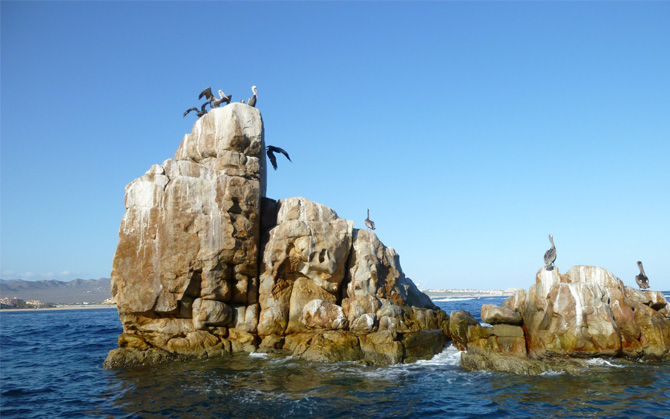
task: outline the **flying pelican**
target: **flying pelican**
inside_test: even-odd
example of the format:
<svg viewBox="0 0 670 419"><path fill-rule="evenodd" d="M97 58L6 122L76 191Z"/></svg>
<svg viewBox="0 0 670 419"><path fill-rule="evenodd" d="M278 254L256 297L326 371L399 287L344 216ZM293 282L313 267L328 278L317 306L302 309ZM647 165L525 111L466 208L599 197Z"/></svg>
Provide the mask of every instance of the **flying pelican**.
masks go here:
<svg viewBox="0 0 670 419"><path fill-rule="evenodd" d="M257 99L257 88L256 86L252 86L252 90L254 94L252 97L248 99L248 105L254 107L255 107Z"/></svg>
<svg viewBox="0 0 670 419"><path fill-rule="evenodd" d="M221 90L218 91L220 97L217 98L212 94L211 87L204 89L199 96L199 99L203 98L203 95L210 103L212 108L217 108L223 103L229 104L233 95L228 96Z"/></svg>
<svg viewBox="0 0 670 419"><path fill-rule="evenodd" d="M267 151L267 155L275 171L277 169L277 165L276 156L273 154L276 152L282 153L290 162L291 160L289 156L289 155L286 151L281 148L270 145L266 147Z"/></svg>
<svg viewBox="0 0 670 419"><path fill-rule="evenodd" d="M641 290L642 289L648 289L649 287L649 280L644 271L641 261L638 261L637 264L640 270L640 274L635 277L635 279Z"/></svg>
<svg viewBox="0 0 670 419"><path fill-rule="evenodd" d="M365 225L371 230L375 230L375 224L369 217L369 209L367 209L367 217L365 220Z"/></svg>
<svg viewBox="0 0 670 419"><path fill-rule="evenodd" d="M196 107L193 107L187 110L183 115L184 117L189 113L192 111L195 111L198 117L202 117L203 116L207 113L206 106L211 103L209 102L205 102L201 107L199 111Z"/></svg>
<svg viewBox="0 0 670 419"><path fill-rule="evenodd" d="M556 248L553 241L553 237L552 234L549 234L549 239L551 243L551 248L547 251L545 252L544 257L545 267L548 271L549 270L553 269L553 265L555 260L556 260Z"/></svg>

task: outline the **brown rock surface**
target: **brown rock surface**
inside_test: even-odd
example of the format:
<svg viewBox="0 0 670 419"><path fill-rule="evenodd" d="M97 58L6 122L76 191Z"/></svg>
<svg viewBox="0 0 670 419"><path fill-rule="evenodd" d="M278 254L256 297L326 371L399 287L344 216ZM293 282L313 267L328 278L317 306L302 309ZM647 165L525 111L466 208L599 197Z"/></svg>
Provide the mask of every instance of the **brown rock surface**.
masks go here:
<svg viewBox="0 0 670 419"><path fill-rule="evenodd" d="M520 325L523 321L521 314L517 311L502 307L489 304L483 304L481 311L481 317L483 322L490 324L511 324Z"/></svg>
<svg viewBox="0 0 670 419"><path fill-rule="evenodd" d="M670 321L665 314L668 304L661 292L639 291L626 286L608 270L591 266L574 266L564 276L555 268L551 270L541 269L536 276L536 283L527 290L520 290L502 304L509 311L501 316L494 314L504 310L491 306L482 306L482 320L495 325L486 328L475 324L466 313L452 313L451 320L452 339L457 346L467 348L467 352L462 353L461 364L467 370L485 369L523 374L537 374L547 371L563 371L577 375L586 365L574 358L605 357L626 357L635 359L670 360ZM510 313L522 313L522 328L519 323Z"/></svg>
<svg viewBox="0 0 670 419"><path fill-rule="evenodd" d="M449 335L450 335L454 345L461 351L466 350L469 339L468 336L468 331L471 326L479 326L479 324L470 313L462 310L457 311L452 311L450 315L449 324Z"/></svg>
<svg viewBox="0 0 670 419"><path fill-rule="evenodd" d="M340 288L345 276L346 263L351 246L353 222L339 218L335 212L329 208L303 198L290 198L279 202L277 225L269 231L269 236L263 256L263 265L260 277L260 303L261 309L258 329L259 335L282 334L305 330L305 325L300 321L304 306L315 299L334 304L338 302Z"/></svg>
<svg viewBox="0 0 670 419"><path fill-rule="evenodd" d="M624 356L635 358L666 359L670 357L670 321L653 307L665 307L664 298L661 293L643 293L624 286L622 282L606 269L590 266L574 266L564 275L559 274L557 267L551 271L542 268L537 274L536 284L507 300L503 305L519 311L522 315L530 357L538 358L573 356L581 357Z"/></svg>
<svg viewBox="0 0 670 419"><path fill-rule="evenodd" d="M125 333L146 335L145 340L155 347L179 354L202 351L206 348L220 346L219 335L224 334L223 328L236 326L235 305L254 305L257 301L257 257L258 253L260 200L263 193L264 146L262 120L257 109L237 104L211 111L196 123L192 134L186 135L175 157L153 167L143 176L126 186L126 212L121 223L118 247L113 261L112 280L112 295L118 307Z"/></svg>

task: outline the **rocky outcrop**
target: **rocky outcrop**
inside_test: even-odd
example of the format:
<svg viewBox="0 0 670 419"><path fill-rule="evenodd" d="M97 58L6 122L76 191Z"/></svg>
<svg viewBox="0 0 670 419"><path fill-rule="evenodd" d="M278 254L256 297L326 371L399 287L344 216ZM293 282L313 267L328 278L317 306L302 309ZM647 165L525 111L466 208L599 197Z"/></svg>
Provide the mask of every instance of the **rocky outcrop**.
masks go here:
<svg viewBox="0 0 670 419"><path fill-rule="evenodd" d="M308 330L309 326L304 321L303 310L312 300L320 300L326 303L336 304L340 301L341 286L345 277L346 265L352 241L353 231L353 222L339 218L335 212L331 209L303 198L291 198L280 202L277 218L277 225L270 230L263 257L259 296L261 309L258 332L261 337L273 334L281 335Z"/></svg>
<svg viewBox="0 0 670 419"><path fill-rule="evenodd" d="M312 360L351 360L377 364L405 362L428 357L440 351L448 338L448 317L403 274L396 251L383 245L374 233L353 229L353 222L338 217L334 210L302 197L276 201L265 198L266 174L264 132L260 111L244 104L231 104L211 111L195 123L192 133L185 136L174 158L155 166L126 187L126 210L119 232L119 242L113 262L112 291L123 326L118 349L111 351L104 366L140 365L185 358L218 356L233 352L280 352Z"/></svg>
<svg viewBox="0 0 670 419"><path fill-rule="evenodd" d="M523 320L521 315L518 311L502 307L489 304L483 304L481 311L481 318L483 322L494 325L499 324L522 325Z"/></svg>
<svg viewBox="0 0 670 419"><path fill-rule="evenodd" d="M361 360L374 364L388 364L429 357L440 351L447 340L448 317L402 273L397 253L391 248L384 246L372 232L354 229L351 221L340 219L332 209L303 198L289 198L278 203L276 225L269 230L265 242L259 289L260 312L258 335L264 340L261 349L272 348L285 337L283 348L294 356L315 360Z"/></svg>
<svg viewBox="0 0 670 419"><path fill-rule="evenodd" d="M556 356L581 356L585 357L608 356L622 356L647 359L666 359L670 357L670 321L659 311L668 305L661 293L640 291L624 286L621 280L605 269L591 266L574 266L564 275L559 274L558 269L550 271L543 269L538 272L535 285L526 292L521 292L507 300L504 305L521 313L527 337L529 354L536 359Z"/></svg>
<svg viewBox="0 0 670 419"><path fill-rule="evenodd" d="M504 302L502 307L482 307L482 319L494 326L467 325L467 353L463 353L462 362L466 369L491 369L521 373L537 373L550 369L554 371L571 371L577 364L564 362L568 358L619 357L647 360L670 360L670 320L668 316L670 306L660 292L640 291L623 285L622 281L606 269L590 266L574 266L563 276L556 267L552 270L541 269L536 276L536 283L527 290L521 290ZM538 364L540 359L545 366Z"/></svg>

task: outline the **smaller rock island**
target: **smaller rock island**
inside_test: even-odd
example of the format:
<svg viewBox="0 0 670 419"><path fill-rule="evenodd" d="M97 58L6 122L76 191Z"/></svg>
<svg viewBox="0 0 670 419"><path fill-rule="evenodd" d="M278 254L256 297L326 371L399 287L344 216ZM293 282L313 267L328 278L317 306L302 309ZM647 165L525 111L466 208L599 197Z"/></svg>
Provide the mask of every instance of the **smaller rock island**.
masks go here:
<svg viewBox="0 0 670 419"><path fill-rule="evenodd" d="M527 290L520 290L504 302L502 307L483 305L481 319L492 326L480 325L465 313L451 314L451 327L458 332L452 335L455 344L462 350L462 366L469 370L493 370L524 374L536 374L548 371L578 373L585 365L581 360L592 358L621 358L657 361L670 359L670 306L661 292L653 291L642 291L626 286L607 269L591 266L573 266L564 274L560 274L557 268L539 270L536 276L536 283Z"/></svg>

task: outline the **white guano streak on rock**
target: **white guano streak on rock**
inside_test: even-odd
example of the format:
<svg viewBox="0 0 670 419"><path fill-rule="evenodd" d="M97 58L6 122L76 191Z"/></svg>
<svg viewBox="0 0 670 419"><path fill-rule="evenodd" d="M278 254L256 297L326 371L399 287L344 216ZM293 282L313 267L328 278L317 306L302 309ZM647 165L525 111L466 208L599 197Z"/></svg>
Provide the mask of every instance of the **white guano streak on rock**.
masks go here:
<svg viewBox="0 0 670 419"><path fill-rule="evenodd" d="M141 178L131 184L127 193L129 198L128 203L128 209L133 208L139 215L139 225L135 221L129 230L127 220L124 227L124 234L130 235L134 232L136 227L139 231L139 244L137 248L137 254L139 257L140 251L146 252L144 244L144 239L149 226L150 213L156 199L155 194L156 189L155 184ZM131 211L127 211L123 218L127 218ZM138 220L134 216L133 220Z"/></svg>
<svg viewBox="0 0 670 419"><path fill-rule="evenodd" d="M307 228L310 232L308 239L308 251L307 258L308 256L307 265L311 262L312 255L314 251L315 244L315 236L313 231L307 219L305 202L304 204L303 199L299 199L298 203L299 205L299 214L298 218ZM306 269L303 273L307 275L308 267L306 265Z"/></svg>
<svg viewBox="0 0 670 419"><path fill-rule="evenodd" d="M579 328L582 324L584 313L584 303L581 299L581 295L576 288L575 284L567 284L567 286L574 299L575 303L575 308L576 324Z"/></svg>

